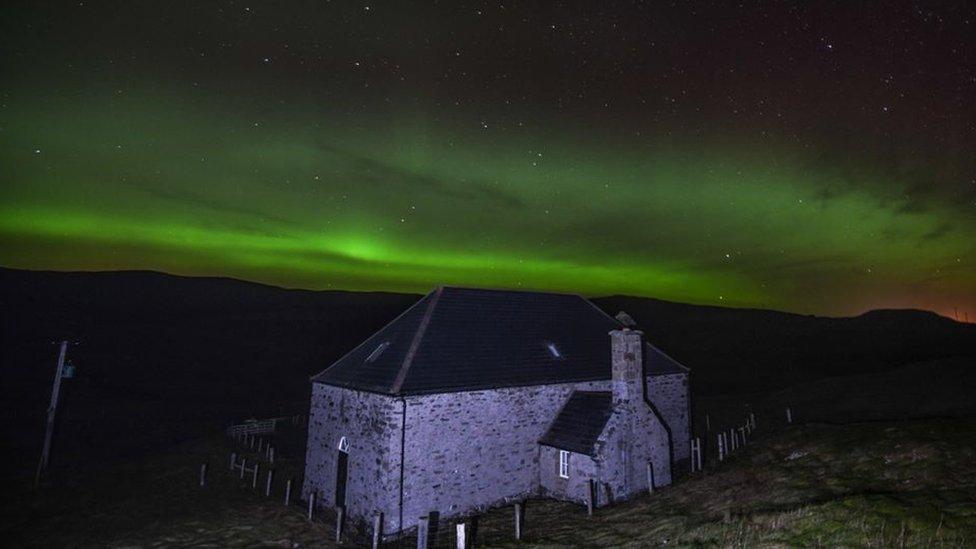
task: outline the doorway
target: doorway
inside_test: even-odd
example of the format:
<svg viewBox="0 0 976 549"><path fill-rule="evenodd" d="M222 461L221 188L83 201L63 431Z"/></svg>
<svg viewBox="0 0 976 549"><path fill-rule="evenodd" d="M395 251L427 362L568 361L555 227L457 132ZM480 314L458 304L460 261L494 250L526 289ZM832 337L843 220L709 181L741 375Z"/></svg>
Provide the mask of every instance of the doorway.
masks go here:
<svg viewBox="0 0 976 549"><path fill-rule="evenodd" d="M335 507L344 507L345 503L347 478L348 458L348 453L342 450L338 450L336 474L336 478Z"/></svg>

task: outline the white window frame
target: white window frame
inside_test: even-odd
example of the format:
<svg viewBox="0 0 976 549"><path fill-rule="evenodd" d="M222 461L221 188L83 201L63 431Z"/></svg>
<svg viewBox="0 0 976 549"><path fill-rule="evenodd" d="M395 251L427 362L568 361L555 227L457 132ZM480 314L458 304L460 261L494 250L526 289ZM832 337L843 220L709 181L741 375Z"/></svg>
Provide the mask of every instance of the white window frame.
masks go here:
<svg viewBox="0 0 976 549"><path fill-rule="evenodd" d="M559 450L559 468L558 473L560 478L567 479L569 478L569 458L570 452L565 450Z"/></svg>
<svg viewBox="0 0 976 549"><path fill-rule="evenodd" d="M338 450L345 453L348 453L348 443L347 439L344 435L340 440L338 444Z"/></svg>

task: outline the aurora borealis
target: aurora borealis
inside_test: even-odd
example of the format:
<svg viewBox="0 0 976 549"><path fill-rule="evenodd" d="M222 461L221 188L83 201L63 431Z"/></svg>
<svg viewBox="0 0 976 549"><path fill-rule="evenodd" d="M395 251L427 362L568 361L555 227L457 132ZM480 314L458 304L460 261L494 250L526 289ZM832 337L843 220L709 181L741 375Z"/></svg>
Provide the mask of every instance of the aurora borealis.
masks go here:
<svg viewBox="0 0 976 549"><path fill-rule="evenodd" d="M19 268L73 270L151 269L179 274L228 276L292 287L422 292L438 284L544 289L599 295L620 293L699 303L775 308L816 314L852 314L876 307L915 307L976 320L976 12L951 3L815 8L761 3L739 12L731 7L562 4L528 8L496 4L392 5L333 2L177 4L136 3L4 6L0 154L0 265Z"/></svg>

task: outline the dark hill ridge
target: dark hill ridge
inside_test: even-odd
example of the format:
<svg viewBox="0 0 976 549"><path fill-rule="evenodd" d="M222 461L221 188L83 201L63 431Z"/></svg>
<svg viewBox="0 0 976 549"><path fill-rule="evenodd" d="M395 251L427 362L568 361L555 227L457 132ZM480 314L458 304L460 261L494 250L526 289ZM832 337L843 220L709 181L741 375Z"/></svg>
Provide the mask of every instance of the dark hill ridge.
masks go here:
<svg viewBox="0 0 976 549"><path fill-rule="evenodd" d="M104 451L112 455L129 450L136 452L172 438L251 414L260 416L307 411L308 379L418 299L418 295L290 290L230 279L181 277L149 272L64 273L0 269L0 385L5 391L0 403L0 440L35 460L56 357L56 340L66 337L77 343L68 350L79 375L65 384L58 449L89 456L103 440L113 441Z"/></svg>
<svg viewBox="0 0 976 549"><path fill-rule="evenodd" d="M822 317L764 310L696 306L647 298L615 296L592 300L611 314L624 309L636 320L655 344L693 369L697 391L708 395L771 390L826 377L886 371L909 364L957 356L976 356L976 326L964 324L926 311L910 310L877 310L854 317Z"/></svg>
<svg viewBox="0 0 976 549"><path fill-rule="evenodd" d="M65 273L0 269L0 385L6 389L0 403L0 420L18 419L19 423L5 422L3 438L33 453L38 443L41 418L48 399L58 338L68 337L80 343L69 350L80 374L66 385L64 420L78 429L68 429L77 440L134 439L134 435L174 421L173 433L186 431L175 423L196 418L219 421L250 414L296 413L307 409L308 380L421 298L410 294L293 290L223 278L189 278L150 272ZM620 296L594 299L596 304L612 315L623 309L636 319L653 343L694 370L694 390L702 395L778 389L802 381L830 376L879 372L915 362L976 354L976 328L919 311L876 311L852 318L823 318L772 311L730 309Z"/></svg>

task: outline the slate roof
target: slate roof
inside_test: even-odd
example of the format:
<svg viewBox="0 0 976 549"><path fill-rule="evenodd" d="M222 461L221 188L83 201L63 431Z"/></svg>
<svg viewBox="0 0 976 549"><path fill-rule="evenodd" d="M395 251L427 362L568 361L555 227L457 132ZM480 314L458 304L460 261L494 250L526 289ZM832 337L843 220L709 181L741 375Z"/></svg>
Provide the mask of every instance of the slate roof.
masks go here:
<svg viewBox="0 0 976 549"><path fill-rule="evenodd" d="M621 328L618 322L578 295L443 287L432 292L324 371L311 378L315 382L386 394L405 395L451 392L495 388L611 379L609 331ZM648 373L666 373L686 370L668 357L648 352Z"/></svg>
<svg viewBox="0 0 976 549"><path fill-rule="evenodd" d="M594 446L612 414L612 392L575 391L571 395L545 435L538 441L541 444L586 455L595 455Z"/></svg>

